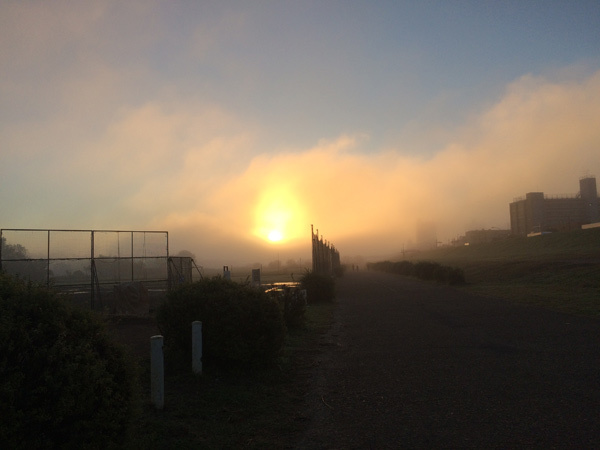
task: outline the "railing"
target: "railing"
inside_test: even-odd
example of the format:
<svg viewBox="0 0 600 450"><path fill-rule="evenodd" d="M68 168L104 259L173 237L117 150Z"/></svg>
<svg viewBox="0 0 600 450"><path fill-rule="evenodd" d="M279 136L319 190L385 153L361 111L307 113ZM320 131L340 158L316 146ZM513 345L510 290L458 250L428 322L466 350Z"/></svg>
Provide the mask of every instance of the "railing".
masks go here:
<svg viewBox="0 0 600 450"><path fill-rule="evenodd" d="M312 245L312 254L313 272L318 274L332 276L338 274L341 268L339 253L332 244L324 240L322 236L320 238L317 230L316 234L314 231L313 225L311 225Z"/></svg>
<svg viewBox="0 0 600 450"><path fill-rule="evenodd" d="M131 305L134 297L145 298L147 304L149 296L166 291L170 284L168 254L168 232L162 231L81 230L21 229L0 229L0 269L10 274L69 293L77 302L88 298L91 309L105 309L109 306L114 309L116 302L123 301Z"/></svg>

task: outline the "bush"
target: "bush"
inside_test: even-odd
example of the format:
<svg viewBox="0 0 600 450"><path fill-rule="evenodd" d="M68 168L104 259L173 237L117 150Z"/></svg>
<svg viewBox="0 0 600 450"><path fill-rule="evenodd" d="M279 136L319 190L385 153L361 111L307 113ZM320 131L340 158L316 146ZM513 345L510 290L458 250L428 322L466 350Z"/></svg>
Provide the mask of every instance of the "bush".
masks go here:
<svg viewBox="0 0 600 450"><path fill-rule="evenodd" d="M307 302L310 304L328 302L332 301L335 297L335 283L333 277L322 275L312 272L307 271L302 277L300 281L301 288L307 290Z"/></svg>
<svg viewBox="0 0 600 450"><path fill-rule="evenodd" d="M217 277L210 279L204 279L195 283L182 286L169 294L167 300L157 308L157 324L164 335L167 349L173 357L181 361L191 361L191 323L196 320L202 321L203 339L203 361L215 363L222 366L240 365L250 365L258 363L268 364L274 362L280 354L285 338L285 327L280 309L276 301L260 290Z"/></svg>
<svg viewBox="0 0 600 450"><path fill-rule="evenodd" d="M277 300L283 312L283 315L286 327L291 328L300 328L304 325L307 302L306 291L301 289L285 286L280 289L271 289L267 291L270 296Z"/></svg>
<svg viewBox="0 0 600 450"><path fill-rule="evenodd" d="M424 280L436 280L439 276L441 266L437 263L424 261L418 261L414 266L414 272L417 277Z"/></svg>
<svg viewBox="0 0 600 450"><path fill-rule="evenodd" d="M133 371L121 349L109 340L101 322L87 312L71 309L50 290L28 284L0 273L0 403L2 407L2 420L0 424L0 441L7 448L103 448L122 445L126 437L133 411L134 389Z"/></svg>
<svg viewBox="0 0 600 450"><path fill-rule="evenodd" d="M463 269L457 268L449 268L446 282L450 285L462 285L466 284L466 280L465 275Z"/></svg>

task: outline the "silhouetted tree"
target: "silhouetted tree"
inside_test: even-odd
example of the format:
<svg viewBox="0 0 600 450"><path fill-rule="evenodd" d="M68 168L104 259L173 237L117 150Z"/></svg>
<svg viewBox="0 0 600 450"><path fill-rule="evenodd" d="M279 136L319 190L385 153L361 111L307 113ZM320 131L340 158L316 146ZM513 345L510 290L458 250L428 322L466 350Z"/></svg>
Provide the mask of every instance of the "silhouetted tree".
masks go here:
<svg viewBox="0 0 600 450"><path fill-rule="evenodd" d="M6 243L6 238L2 237L2 260L25 259L28 257L26 248L20 244L15 244L11 245Z"/></svg>
<svg viewBox="0 0 600 450"><path fill-rule="evenodd" d="M195 255L191 252L187 250L181 250L175 255L173 256L180 257L189 257L195 260L196 259Z"/></svg>

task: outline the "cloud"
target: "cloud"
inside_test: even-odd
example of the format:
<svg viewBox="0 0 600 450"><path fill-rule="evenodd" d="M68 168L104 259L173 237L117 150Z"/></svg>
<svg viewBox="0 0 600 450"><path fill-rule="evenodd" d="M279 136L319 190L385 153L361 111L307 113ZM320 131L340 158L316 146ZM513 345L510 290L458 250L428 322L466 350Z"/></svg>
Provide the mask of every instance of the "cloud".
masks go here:
<svg viewBox="0 0 600 450"><path fill-rule="evenodd" d="M374 255L390 253L404 242L414 240L416 225L421 221L437 222L438 238L445 242L471 228L509 227L508 204L516 197L531 191L543 191L549 194L577 193L579 176L598 169L597 151L600 146L600 71L586 79L558 83L540 77L524 76L508 86L504 95L497 103L455 131L452 141L428 158L408 157L400 148L368 154L360 152L363 136L345 136L320 142L312 148L273 154L259 154L240 172L224 178L197 208L170 215L164 222L165 226L178 225L209 229L211 236L220 232L247 244L262 239L269 228L270 207L281 210L290 217L290 239L305 239L311 223L316 225L327 238L350 254L365 249Z"/></svg>
<svg viewBox="0 0 600 450"><path fill-rule="evenodd" d="M289 148L279 151L260 151L268 127L259 127L219 107L172 99L118 109L95 140L76 135L66 142L72 151L43 160L44 169L39 171L55 193L71 202L58 209L49 195L40 199L70 218L66 226L156 229L170 230L173 251L186 248L202 258L220 262L272 260L274 252L287 251L290 257L309 257L309 231L311 223L344 254L389 255L399 251L404 243L414 241L418 222L436 222L439 239L444 242L473 228L509 226L508 202L529 191L543 191L549 194L577 193L579 176L598 169L597 151L600 146L600 71L586 78L558 82L528 75L513 82L495 104L450 133L448 142L431 155L419 157L411 149L395 148L366 153L361 149L368 144L369 136L357 134L322 140L309 148ZM281 227L286 239L280 244L267 243L268 232Z"/></svg>

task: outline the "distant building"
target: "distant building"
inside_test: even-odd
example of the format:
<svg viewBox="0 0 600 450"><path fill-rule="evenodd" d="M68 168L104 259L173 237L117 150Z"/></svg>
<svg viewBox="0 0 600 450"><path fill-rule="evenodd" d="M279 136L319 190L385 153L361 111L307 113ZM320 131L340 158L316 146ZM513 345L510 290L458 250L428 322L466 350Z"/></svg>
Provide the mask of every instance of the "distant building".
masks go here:
<svg viewBox="0 0 600 450"><path fill-rule="evenodd" d="M580 181L580 190L578 194L570 196L546 197L543 192L531 192L526 194L524 198L515 199L510 205L511 233L515 235L527 235L531 233L537 233L578 229L587 224L600 222L600 211L595 177L582 177Z"/></svg>

